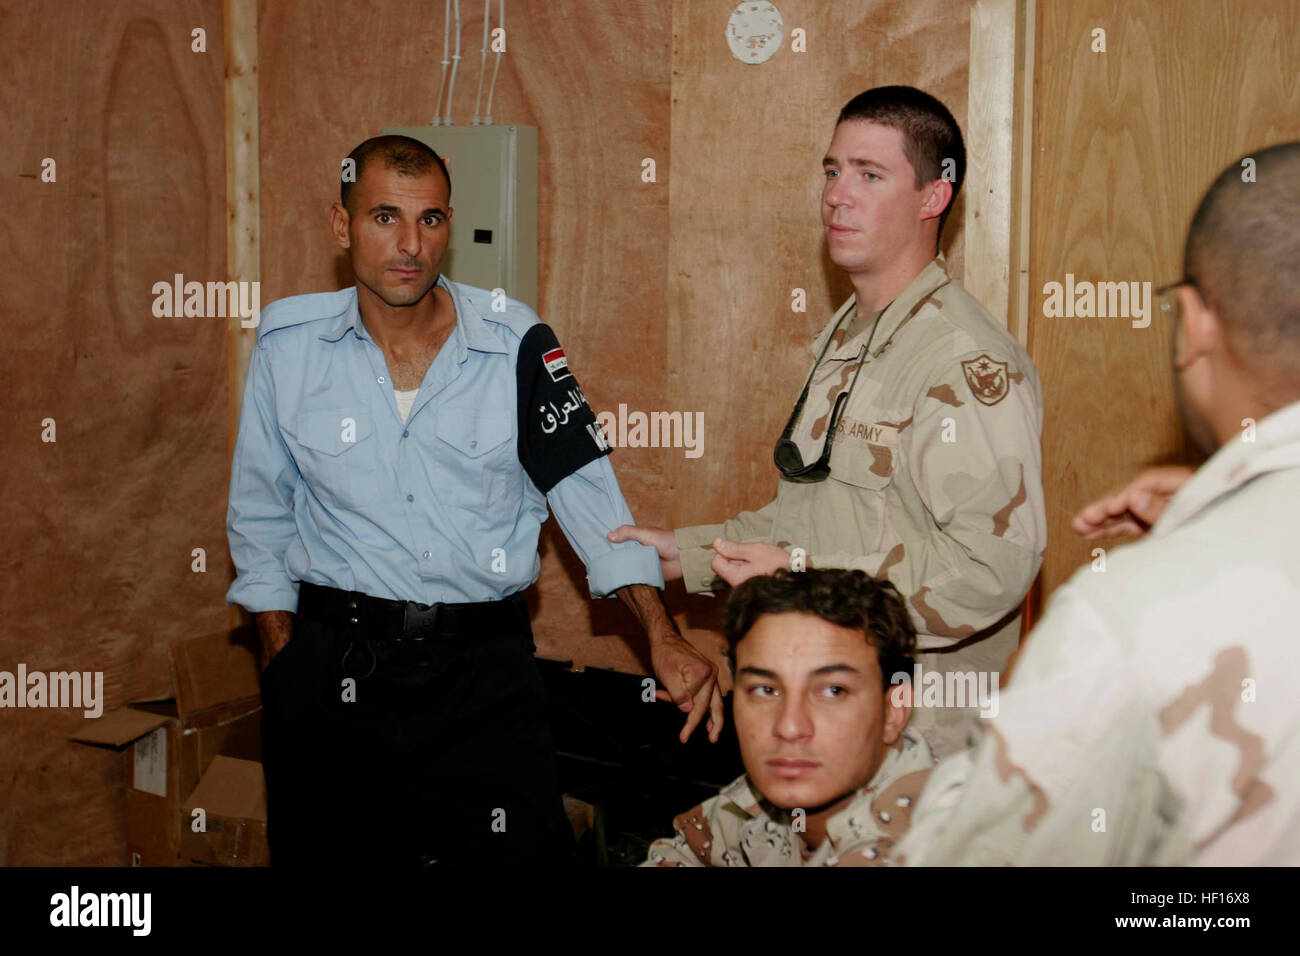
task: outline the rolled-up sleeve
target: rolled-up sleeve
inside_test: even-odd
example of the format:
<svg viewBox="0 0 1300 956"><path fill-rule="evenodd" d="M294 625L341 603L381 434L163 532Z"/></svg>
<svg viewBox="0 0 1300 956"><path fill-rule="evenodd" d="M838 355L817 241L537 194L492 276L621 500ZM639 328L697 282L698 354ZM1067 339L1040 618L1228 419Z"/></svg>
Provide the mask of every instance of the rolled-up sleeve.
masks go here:
<svg viewBox="0 0 1300 956"><path fill-rule="evenodd" d="M253 613L277 610L296 611L299 587L285 569L285 553L298 533L293 511L293 495L299 479L299 471L280 433L274 413L274 390L268 349L260 345L252 351L232 466L227 523L229 545L237 576L227 594L227 603L238 604Z"/></svg>
<svg viewBox="0 0 1300 956"><path fill-rule="evenodd" d="M587 568L589 589L593 598L605 597L622 587L632 584L645 584L662 589L665 583L656 549L634 542L611 543L607 539L608 532L621 525L635 523L621 491L608 457L601 457L585 465L556 484L547 496L552 511L568 541Z"/></svg>

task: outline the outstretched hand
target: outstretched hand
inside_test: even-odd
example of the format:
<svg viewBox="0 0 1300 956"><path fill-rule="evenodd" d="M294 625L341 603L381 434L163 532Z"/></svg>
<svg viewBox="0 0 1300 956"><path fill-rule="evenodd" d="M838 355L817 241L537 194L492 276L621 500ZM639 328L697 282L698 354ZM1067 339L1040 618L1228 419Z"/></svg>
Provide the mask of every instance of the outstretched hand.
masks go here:
<svg viewBox="0 0 1300 956"><path fill-rule="evenodd" d="M763 542L752 542L744 543L718 538L712 543L716 554L711 566L714 572L731 586L735 587L752 577L772 574L781 569L789 568L790 556L783 548Z"/></svg>
<svg viewBox="0 0 1300 956"><path fill-rule="evenodd" d="M1158 519L1171 499L1195 471L1192 467L1176 465L1150 468L1140 473L1124 486L1084 507L1074 518L1072 524L1073 530L1087 541L1122 536L1138 536L1145 533Z"/></svg>
<svg viewBox="0 0 1300 956"><path fill-rule="evenodd" d="M609 532L606 539L614 543L632 540L655 548L658 552L665 581L680 580L682 576L679 551L674 534L671 530L629 525L622 525Z"/></svg>

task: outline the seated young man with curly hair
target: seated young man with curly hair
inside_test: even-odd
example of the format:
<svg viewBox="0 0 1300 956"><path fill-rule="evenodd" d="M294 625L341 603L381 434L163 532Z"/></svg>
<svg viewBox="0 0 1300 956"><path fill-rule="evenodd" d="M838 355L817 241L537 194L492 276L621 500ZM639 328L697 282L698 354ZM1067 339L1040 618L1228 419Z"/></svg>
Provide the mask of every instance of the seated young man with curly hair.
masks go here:
<svg viewBox="0 0 1300 956"><path fill-rule="evenodd" d="M675 838L654 841L643 866L793 866L882 865L910 823L911 809L935 763L922 736L905 728L911 712L910 682L893 676L911 674L916 635L899 593L887 582L873 580L860 570L812 569L747 580L733 592L727 606L725 627L734 679L734 719L746 773L715 796L674 819Z"/></svg>

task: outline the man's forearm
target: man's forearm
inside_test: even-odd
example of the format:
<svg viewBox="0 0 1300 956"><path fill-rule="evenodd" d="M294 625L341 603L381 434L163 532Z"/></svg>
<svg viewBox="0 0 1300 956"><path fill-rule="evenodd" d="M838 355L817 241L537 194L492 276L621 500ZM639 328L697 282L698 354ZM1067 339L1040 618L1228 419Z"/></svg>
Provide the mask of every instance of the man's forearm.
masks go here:
<svg viewBox="0 0 1300 956"><path fill-rule="evenodd" d="M646 633L652 641L667 635L679 635L677 627L668 613L658 589L646 584L630 584L614 591L624 605L634 614Z"/></svg>
<svg viewBox="0 0 1300 956"><path fill-rule="evenodd" d="M255 624L262 646L263 664L269 661L270 657L280 650L292 637L294 616L292 612L280 610L257 613L253 615Z"/></svg>

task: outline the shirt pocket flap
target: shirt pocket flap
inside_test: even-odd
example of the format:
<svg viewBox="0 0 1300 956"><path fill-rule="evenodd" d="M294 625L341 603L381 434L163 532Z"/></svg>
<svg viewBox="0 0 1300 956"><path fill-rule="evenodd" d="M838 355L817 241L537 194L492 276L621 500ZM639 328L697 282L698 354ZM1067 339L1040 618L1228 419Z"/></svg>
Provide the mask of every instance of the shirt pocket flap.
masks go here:
<svg viewBox="0 0 1300 956"><path fill-rule="evenodd" d="M435 428L437 437L470 458L477 458L491 451L512 438L514 433L514 416L511 412L447 407L439 410Z"/></svg>
<svg viewBox="0 0 1300 956"><path fill-rule="evenodd" d="M325 409L300 412L296 424L297 431L296 440L303 446L330 456L338 456L351 449L371 435L372 427L369 417L348 409Z"/></svg>
<svg viewBox="0 0 1300 956"><path fill-rule="evenodd" d="M898 447L853 440L841 435L836 441L832 450L830 477L859 487L882 492L892 481L895 469L895 460L899 452Z"/></svg>

